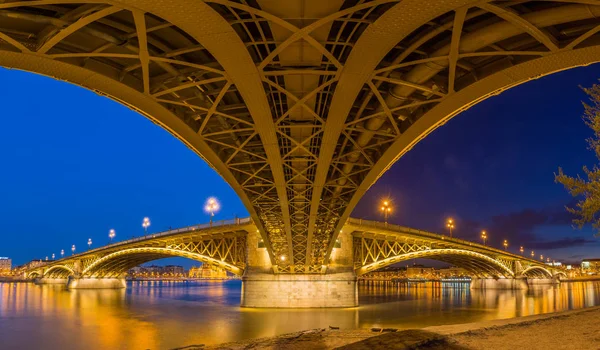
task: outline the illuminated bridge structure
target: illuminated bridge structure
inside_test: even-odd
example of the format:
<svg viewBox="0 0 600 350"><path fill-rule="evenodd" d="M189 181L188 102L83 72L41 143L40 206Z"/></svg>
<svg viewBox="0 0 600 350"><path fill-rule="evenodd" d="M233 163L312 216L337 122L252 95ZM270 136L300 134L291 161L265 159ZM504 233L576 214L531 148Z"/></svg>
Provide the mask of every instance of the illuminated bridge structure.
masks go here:
<svg viewBox="0 0 600 350"><path fill-rule="evenodd" d="M82 86L134 109L171 133L199 155L232 186L248 210L267 250L273 285L285 280L307 281L342 278L340 266L333 266L332 253L340 231L363 194L387 169L424 137L464 110L511 87L562 70L600 61L600 0L497 1L477 0L159 0L7 0L0 2L0 66L34 72Z"/></svg>
<svg viewBox="0 0 600 350"><path fill-rule="evenodd" d="M169 257L184 257L219 267L242 277L245 283L242 294L242 306L281 306L293 303L298 307L313 304L311 289L295 280L278 279L286 288L278 291L276 296L270 295L272 287L268 253L257 227L250 218L246 218L192 226L144 236L79 253L24 272L26 278L35 279L39 283L66 283L69 288L120 288L125 286L124 276L129 269L153 260ZM516 284L533 279L553 280L565 275L563 271L525 257L468 241L428 232L385 223L350 218L343 227L332 253L332 267L353 265L354 273L342 280L327 280L324 287L338 290L334 295L350 291L355 298L356 277L383 267L410 259L425 258L446 262L467 270L473 277L496 283L499 288L517 288ZM335 306L339 299L322 299L324 304L319 306ZM262 271L252 270L249 266L258 266L262 264ZM312 278L313 284L324 284L322 280ZM257 293L265 298L255 297Z"/></svg>

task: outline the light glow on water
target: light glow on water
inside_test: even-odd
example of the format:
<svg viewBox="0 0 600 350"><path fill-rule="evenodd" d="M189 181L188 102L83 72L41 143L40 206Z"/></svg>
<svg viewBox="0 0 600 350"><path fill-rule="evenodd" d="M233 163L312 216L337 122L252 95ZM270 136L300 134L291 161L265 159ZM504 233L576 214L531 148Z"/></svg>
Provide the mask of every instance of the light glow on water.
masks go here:
<svg viewBox="0 0 600 350"><path fill-rule="evenodd" d="M536 286L528 290L470 290L468 283L433 283L387 284L379 282L359 286L360 306L356 308L338 309L259 309L239 308L241 281L213 281L177 282L146 281L128 283L127 290L65 290L63 286L16 283L0 283L0 337L4 348L78 349L160 349L188 346L194 344L213 344L269 336L308 329L336 326L342 329L381 327L409 328L517 317L600 305L600 282L563 283L558 286Z"/></svg>

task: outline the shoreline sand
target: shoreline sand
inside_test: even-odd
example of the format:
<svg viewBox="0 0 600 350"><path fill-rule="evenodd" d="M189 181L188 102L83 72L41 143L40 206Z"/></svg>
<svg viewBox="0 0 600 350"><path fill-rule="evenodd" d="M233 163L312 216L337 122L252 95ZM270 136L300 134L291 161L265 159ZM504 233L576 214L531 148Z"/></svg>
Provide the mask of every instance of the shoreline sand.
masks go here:
<svg viewBox="0 0 600 350"><path fill-rule="evenodd" d="M211 346L190 346L179 348L188 350L199 349L207 350L244 349L289 349L293 350L316 349L339 349L350 350L383 349L503 349L512 350L516 348L527 349L600 349L600 306L581 309L522 317L461 324L426 327L421 329L413 329L382 333L375 332L365 329L354 330L314 329L267 338L254 339Z"/></svg>

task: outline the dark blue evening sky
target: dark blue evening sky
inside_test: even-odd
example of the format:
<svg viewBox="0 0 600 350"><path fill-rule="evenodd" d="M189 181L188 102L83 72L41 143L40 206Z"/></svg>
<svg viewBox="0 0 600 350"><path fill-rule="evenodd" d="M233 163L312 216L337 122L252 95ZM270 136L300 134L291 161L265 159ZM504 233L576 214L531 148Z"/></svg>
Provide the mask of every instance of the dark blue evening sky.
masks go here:
<svg viewBox="0 0 600 350"><path fill-rule="evenodd" d="M25 72L0 69L0 96L2 124L0 131L0 153L2 170L0 174L0 256L11 256L15 264L69 250L74 243L80 251L86 248L87 239L91 237L95 246L107 243L109 229L115 228L119 240L142 234L141 219L147 215L152 221L151 232L209 221L202 207L207 197L218 196L223 208L216 219L248 215L234 191L205 162L168 133L138 114L115 102L73 85ZM572 200L562 187L554 182L553 174L560 165L570 174L580 173L582 165L597 162L583 140L591 134L581 119L583 94L578 86L590 86L600 78L600 64L559 73L512 89L496 97L491 98L463 113L435 131L401 159L372 187L353 213L355 217L378 218L378 201L388 195L394 200L394 213L390 222L435 231L443 231L445 217L452 216L457 222L456 236L477 239L480 229L487 229L495 246L506 237L514 250L521 244L558 259L578 261L583 257L600 257L599 244L590 229L573 230L563 207Z"/></svg>

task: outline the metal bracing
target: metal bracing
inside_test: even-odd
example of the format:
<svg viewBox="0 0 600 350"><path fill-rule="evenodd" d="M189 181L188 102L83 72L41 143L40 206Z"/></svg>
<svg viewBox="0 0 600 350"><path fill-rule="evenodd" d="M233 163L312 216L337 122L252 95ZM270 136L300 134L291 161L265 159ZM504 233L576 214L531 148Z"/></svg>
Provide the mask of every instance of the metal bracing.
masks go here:
<svg viewBox="0 0 600 350"><path fill-rule="evenodd" d="M426 11L418 1L403 1L392 8L368 29L357 42L346 64L349 74L341 76L334 96L328 121L334 121L324 132L324 137L337 139L333 153L321 153L328 165L318 171L326 171L327 175L317 174L323 185L323 200L334 200L342 211L335 232L339 231L362 195L390 166L419 141L434 129L465 109L492 95L523 82L561 70L598 61L600 1L523 1L513 2L491 1L457 1L453 3L441 1ZM397 28L392 32L378 31L377 25ZM370 57L358 54L369 49ZM402 17L402 13L411 13L411 19ZM344 100L353 100L353 105L346 104ZM329 252L334 245L330 240Z"/></svg>
<svg viewBox="0 0 600 350"><path fill-rule="evenodd" d="M177 256L191 259L217 266L238 275L242 275L246 267L247 251L246 236L249 231L253 232L258 228L248 219L236 219L219 226L211 224L194 226L152 234L142 237L116 243L64 258L24 272L29 277L32 273L49 278L66 278L70 276L89 278L121 277L131 268L153 260Z"/></svg>
<svg viewBox="0 0 600 350"><path fill-rule="evenodd" d="M363 194L392 164L424 136L461 111L494 94L525 81L563 69L600 60L600 0L537 1L447 0L434 1L410 0L284 0L175 0L166 2L141 0L58 0L10 1L0 2L0 66L28 70L75 83L112 98L137 111L163 127L205 159L236 191L252 216L268 250L275 273L323 273L338 232Z"/></svg>
<svg viewBox="0 0 600 350"><path fill-rule="evenodd" d="M287 258L276 253L278 272L291 273L309 273L322 272L326 248L333 234L337 211L332 211L327 204L320 202L320 191L315 191L315 180L329 104L345 60L362 31L395 2L390 0L364 1L344 1L310 2L310 6L302 1L277 2L263 1L242 1L210 0L210 4L234 27L245 44L256 65L269 101L278 139L278 149L281 155L290 220L291 256ZM272 240L284 242L283 230L273 230Z"/></svg>
<svg viewBox="0 0 600 350"><path fill-rule="evenodd" d="M501 277L510 278L522 276L537 277L542 278L544 273L552 275L549 269L542 263L517 255L472 242L423 231L385 223L356 219L349 219L342 230L353 235L353 248L354 270L358 276L389 265L416 258L426 258L446 262L465 269L474 276L481 277Z"/></svg>

